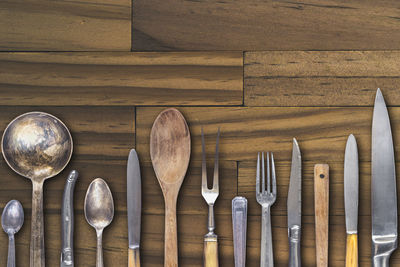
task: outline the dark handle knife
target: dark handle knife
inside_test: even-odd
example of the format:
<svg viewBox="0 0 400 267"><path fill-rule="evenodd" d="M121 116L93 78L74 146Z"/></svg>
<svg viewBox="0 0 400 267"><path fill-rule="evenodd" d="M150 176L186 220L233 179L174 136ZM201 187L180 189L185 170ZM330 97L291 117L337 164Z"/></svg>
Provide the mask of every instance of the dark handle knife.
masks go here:
<svg viewBox="0 0 400 267"><path fill-rule="evenodd" d="M75 184L78 177L78 171L74 170L70 172L70 173L67 179L64 190L62 206L61 213L61 223L62 237L61 258L60 267L74 267L73 244L73 230L74 226L73 203L73 196Z"/></svg>

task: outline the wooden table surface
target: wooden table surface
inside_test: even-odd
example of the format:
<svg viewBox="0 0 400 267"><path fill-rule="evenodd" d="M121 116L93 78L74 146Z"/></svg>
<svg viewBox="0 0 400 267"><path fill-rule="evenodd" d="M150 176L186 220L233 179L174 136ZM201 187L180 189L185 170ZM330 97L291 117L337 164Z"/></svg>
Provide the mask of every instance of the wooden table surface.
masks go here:
<svg viewBox="0 0 400 267"><path fill-rule="evenodd" d="M203 245L208 209L200 193L201 169L201 126L205 130L207 156L212 164L217 128L221 127L220 154L220 195L216 203L216 232L220 238L219 249L220 265L226 267L233 267L231 200L237 195L245 196L249 202L247 244L247 266L259 266L261 210L255 199L255 167L257 151L273 151L276 159L278 195L272 210L274 253L276 266L287 266L288 253L286 204L290 170L292 138L297 137L303 156L303 195L302 264L308 267L315 266L313 167L315 163L328 163L330 167L330 201L329 266L345 266L345 229L343 183L343 164L345 144L349 134L353 133L358 140L360 160L359 247L360 266L369 266L371 253L370 162L372 109L376 88L381 87L389 108L396 151L400 150L400 23L398 2L393 0L379 2L323 0L261 2L254 0L221 1L217 0L174 1L146 0L87 1L5 0L0 2L0 132L16 115L35 110L49 112L63 120L70 129L74 140L74 152L71 162L61 174L45 183L44 201L46 258L46 266L58 266L60 257L60 211L63 188L69 171L76 169L80 174L75 191L75 266L95 266L96 242L95 231L86 223L83 212L83 201L89 183L96 177L102 177L108 182L113 194L116 210L114 220L104 233L104 266L127 266L126 162L130 148L136 148L141 159L143 200L141 252L143 267L163 265L164 204L161 191L152 169L149 152L149 135L154 118L166 107L177 107L187 119L192 137L192 158L178 200L179 266L201 266ZM17 266L29 266L29 252L31 208L31 182L13 173L0 157L0 208L12 199L20 199L25 211L25 224L16 237ZM0 266L6 266L7 237L4 232L0 237ZM395 252L392 257L392 264L400 264L400 253Z"/></svg>

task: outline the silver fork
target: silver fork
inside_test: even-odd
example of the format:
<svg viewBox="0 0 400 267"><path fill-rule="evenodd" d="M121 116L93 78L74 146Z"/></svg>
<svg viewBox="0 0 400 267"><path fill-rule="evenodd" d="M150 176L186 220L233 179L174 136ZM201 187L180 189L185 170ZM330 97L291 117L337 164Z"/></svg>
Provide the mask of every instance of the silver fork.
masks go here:
<svg viewBox="0 0 400 267"><path fill-rule="evenodd" d="M267 189L265 186L265 177L264 156L264 152L262 152L261 167L262 176L261 189L260 186L260 153L258 153L257 165L256 178L256 197L257 201L262 207L262 214L261 237L261 248L260 267L274 267L273 256L273 248L272 239L271 224L270 207L275 203L276 197L276 180L275 167L273 155L271 151L271 164L270 161L270 153L267 151ZM272 192L271 189L271 175L272 177Z"/></svg>
<svg viewBox="0 0 400 267"><path fill-rule="evenodd" d="M206 162L205 145L203 127L202 129L202 189L202 195L209 207L208 220L208 233L204 237L204 266L218 266L218 245L217 236L214 232L215 227L214 212L214 204L219 194L219 165L218 158L219 148L219 144L220 128L218 131L216 145L214 172L213 185L212 189L209 189L207 183L207 173Z"/></svg>

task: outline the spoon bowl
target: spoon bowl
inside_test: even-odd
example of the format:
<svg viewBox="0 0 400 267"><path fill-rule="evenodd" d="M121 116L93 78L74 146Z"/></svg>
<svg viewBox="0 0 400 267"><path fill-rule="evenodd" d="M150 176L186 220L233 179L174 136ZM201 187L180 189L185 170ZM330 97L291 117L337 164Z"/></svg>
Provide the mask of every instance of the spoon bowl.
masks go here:
<svg viewBox="0 0 400 267"><path fill-rule="evenodd" d="M19 116L9 123L4 132L1 143L2 154L7 164L18 174L31 180L33 185L32 202L31 245L30 243L30 265L34 267L45 267L44 235L43 222L43 184L45 180L54 176L61 172L68 163L72 155L73 145L72 138L68 129L62 121L52 115L42 112L29 112Z"/></svg>
<svg viewBox="0 0 400 267"><path fill-rule="evenodd" d="M102 239L102 235L104 228L108 226L112 222L114 214L114 204L112 195L110 190L107 184L102 178L97 178L92 181L88 188L85 198L84 209L85 217L88 223L96 230L97 238L97 256L96 267L103 267Z"/></svg>
<svg viewBox="0 0 400 267"><path fill-rule="evenodd" d="M4 209L2 214L1 221L2 227L9 237L9 244L8 255L7 266L15 266L15 241L14 236L21 228L23 224L24 220L24 212L22 206L20 202L16 200L12 200L7 203Z"/></svg>

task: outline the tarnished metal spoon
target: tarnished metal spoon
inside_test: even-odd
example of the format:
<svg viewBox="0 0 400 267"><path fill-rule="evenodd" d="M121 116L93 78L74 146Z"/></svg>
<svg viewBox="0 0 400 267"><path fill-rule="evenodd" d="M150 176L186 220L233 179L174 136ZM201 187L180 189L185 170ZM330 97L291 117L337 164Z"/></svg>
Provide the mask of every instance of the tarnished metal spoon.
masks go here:
<svg viewBox="0 0 400 267"><path fill-rule="evenodd" d="M71 157L73 145L72 138L68 129L59 119L52 115L42 112L29 112L19 116L9 123L3 134L1 145L4 158L8 165L17 173L31 180L33 185L32 204L31 238L30 249L30 267L45 267L44 229L43 220L43 184L45 180L54 176L61 172L68 163Z"/></svg>
<svg viewBox="0 0 400 267"><path fill-rule="evenodd" d="M87 221L91 226L95 228L97 236L97 256L96 267L103 267L102 237L103 232L104 228L108 226L113 219L114 213L114 207L113 198L110 190L107 184L104 180L100 178L95 178L89 186L86 194L84 208L85 217Z"/></svg>
<svg viewBox="0 0 400 267"><path fill-rule="evenodd" d="M15 243L14 236L21 228L23 224L24 220L24 212L22 206L20 202L16 200L12 200L8 202L3 211L1 221L3 229L8 235L9 239L8 259L7 263L7 267L15 267Z"/></svg>

